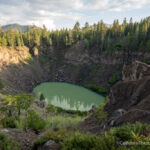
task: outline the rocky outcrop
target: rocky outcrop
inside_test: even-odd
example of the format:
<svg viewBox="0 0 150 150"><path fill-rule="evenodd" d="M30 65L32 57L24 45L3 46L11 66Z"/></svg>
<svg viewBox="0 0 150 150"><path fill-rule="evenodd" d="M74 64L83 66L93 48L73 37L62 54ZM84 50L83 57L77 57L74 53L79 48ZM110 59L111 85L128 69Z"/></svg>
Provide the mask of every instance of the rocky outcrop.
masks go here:
<svg viewBox="0 0 150 150"><path fill-rule="evenodd" d="M49 77L49 73L46 69L47 66L43 65L37 57L32 57L27 47L18 47L14 48L4 47L0 47L0 78L2 81L4 85L4 89L2 90L6 93L11 93L11 94L15 93L26 92L31 92L33 88L33 87L42 82L47 81L48 81Z"/></svg>
<svg viewBox="0 0 150 150"><path fill-rule="evenodd" d="M124 65L123 70L122 80L125 81L136 81L141 79L146 76L150 76L150 65L148 65L144 63L137 61L136 61L130 65Z"/></svg>
<svg viewBox="0 0 150 150"><path fill-rule="evenodd" d="M5 67L12 64L18 64L25 59L28 59L30 57L29 50L27 47L16 47L15 49L13 48L0 47L0 71Z"/></svg>
<svg viewBox="0 0 150 150"><path fill-rule="evenodd" d="M150 66L146 64L142 63L138 61L135 61L132 65L123 67L123 81L118 82L115 86L113 86L109 95L109 101L106 105L104 110L108 112L109 123L108 121L108 126L111 125L112 119L113 121L113 126L117 126L128 122L134 123L138 121L146 123L150 123L150 102L149 104L150 96ZM120 109L124 110L125 113L124 113L118 117L117 114L114 118L113 114L115 114L116 110L118 110Z"/></svg>
<svg viewBox="0 0 150 150"><path fill-rule="evenodd" d="M104 109L107 113L107 120L96 120L94 113L81 124L81 130L87 132L87 131L98 134L101 134L101 132L110 128L111 127L115 126L119 126L128 122L133 123L139 121L143 123L150 123L150 71L150 66L144 63L138 61L134 61L131 65L125 66L123 68L123 73L122 71L123 76L123 80L114 85L111 89L109 96L109 100L105 106Z"/></svg>

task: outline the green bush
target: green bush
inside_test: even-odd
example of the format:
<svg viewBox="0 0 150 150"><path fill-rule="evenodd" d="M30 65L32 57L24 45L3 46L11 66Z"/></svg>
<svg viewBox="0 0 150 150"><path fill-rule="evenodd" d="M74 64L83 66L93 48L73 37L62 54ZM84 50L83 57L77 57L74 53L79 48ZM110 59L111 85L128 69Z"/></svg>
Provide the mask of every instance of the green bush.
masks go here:
<svg viewBox="0 0 150 150"><path fill-rule="evenodd" d="M63 130L57 131L58 132L52 131L47 131L42 135L44 136L39 138L34 142L33 147L33 149L36 150L37 147L45 143L49 140L53 140L61 145L61 149L64 150L150 150L150 146L148 145L135 145L137 144L131 145L120 145L120 143L125 142L150 142L150 136L149 138L150 132L150 125L144 124L138 122L135 124L129 124L129 123L120 127L115 127L104 133L100 136L93 135L91 134L87 134L81 133L77 131L76 132Z"/></svg>
<svg viewBox="0 0 150 150"><path fill-rule="evenodd" d="M116 72L118 73L112 74L113 75L109 78L108 83L111 84L115 84L118 80L121 75L121 71Z"/></svg>
<svg viewBox="0 0 150 150"><path fill-rule="evenodd" d="M2 79L0 79L0 89L1 91L4 87L4 85Z"/></svg>
<svg viewBox="0 0 150 150"><path fill-rule="evenodd" d="M106 104L108 100L108 97L106 97L103 103L100 104L94 111L94 115L95 117L98 121L100 124L102 121L106 121L107 117L107 113L108 112L104 111L104 107Z"/></svg>
<svg viewBox="0 0 150 150"><path fill-rule="evenodd" d="M107 94L109 91L107 86L105 85L102 85L98 86L98 93L103 94Z"/></svg>
<svg viewBox="0 0 150 150"><path fill-rule="evenodd" d="M105 85L98 85L100 86L92 85L86 85L85 87L100 94L107 94L109 91L108 87Z"/></svg>
<svg viewBox="0 0 150 150"><path fill-rule="evenodd" d="M74 136L70 137L65 140L64 141L62 145L62 150L93 150L91 149L97 150L101 150L101 145L99 144L100 142L100 137L88 134L82 134L77 132Z"/></svg>
<svg viewBox="0 0 150 150"><path fill-rule="evenodd" d="M0 106L0 110L4 115L9 117L16 116L20 116L21 112L21 110L25 110L26 111L30 106L34 100L34 96L32 95L23 94L19 94L14 96L10 95L6 96L0 99L1 104Z"/></svg>
<svg viewBox="0 0 150 150"><path fill-rule="evenodd" d="M30 95L26 94L19 94L13 97L14 98L13 101L13 105L17 110L18 116L20 116L21 112L21 110L26 110L24 111L28 110L28 109L34 101L35 99L33 95L29 94Z"/></svg>
<svg viewBox="0 0 150 150"><path fill-rule="evenodd" d="M150 141L150 136L149 138L150 132L150 125L146 124L143 124L139 122L135 123L137 124L129 124L129 123L120 127L116 127L111 129L111 130L104 133L101 137L97 137L89 134L84 134L78 133L74 135L70 138L68 138L63 141L62 148L64 150L72 150L70 149L80 150L84 149L89 150L93 149L96 150L150 150L150 146L148 145L141 144L141 145L136 144L130 145L119 145L120 143L125 142L139 142L139 144L143 142L148 142L149 145Z"/></svg>
<svg viewBox="0 0 150 150"><path fill-rule="evenodd" d="M50 104L46 106L46 109L47 113L52 113L57 114L57 113L62 111L62 109L58 109L58 107L53 106L55 105L50 105Z"/></svg>
<svg viewBox="0 0 150 150"><path fill-rule="evenodd" d="M115 141L114 137L108 136L107 134L107 136L103 138L95 135L89 134L84 134L77 131L76 132L63 130L55 131L54 131L48 130L50 131L46 131L43 135L43 137L41 137L35 140L35 141L32 148L34 150L36 150L38 146L42 145L48 141L48 140L52 140L60 144L61 148L61 150L111 150L111 149L113 146L114 149L112 149L112 150L116 150L114 147L115 147Z"/></svg>
<svg viewBox="0 0 150 150"><path fill-rule="evenodd" d="M35 131L38 131L44 129L44 128L46 124L46 123L42 118L38 116L36 112L34 110L30 110L29 109L28 114L25 121L25 127L31 129Z"/></svg>
<svg viewBox="0 0 150 150"><path fill-rule="evenodd" d="M12 117L13 113L14 115L16 111L16 107L15 109L13 102L14 102L14 97L10 95L9 95L7 96L6 96L0 99L1 105L0 106L0 110L5 116Z"/></svg>
<svg viewBox="0 0 150 150"><path fill-rule="evenodd" d="M118 51L123 50L123 47L121 43L118 43L113 46L112 47L112 51Z"/></svg>
<svg viewBox="0 0 150 150"><path fill-rule="evenodd" d="M113 84L117 82L117 76L115 75L113 75L109 78L108 83Z"/></svg>
<svg viewBox="0 0 150 150"><path fill-rule="evenodd" d="M0 121L3 127L6 128L16 128L16 120L18 120L18 118L16 117L6 117L4 118Z"/></svg>
<svg viewBox="0 0 150 150"><path fill-rule="evenodd" d="M113 134L118 140L123 141L129 141L134 139L136 134L137 137L141 135L145 136L149 136L149 132L146 131L150 131L150 125L146 124L143 124L139 122L136 122L136 124L131 124L129 123L120 127L116 128L113 129Z"/></svg>
<svg viewBox="0 0 150 150"><path fill-rule="evenodd" d="M45 132L44 133L42 137L40 137L34 141L32 146L32 150L37 150L38 146L42 145L47 142L47 141L52 140L58 143L62 141L64 141L62 140L68 136L70 136L70 132L65 131L67 130L62 130L56 131L48 130Z"/></svg>
<svg viewBox="0 0 150 150"><path fill-rule="evenodd" d="M0 149L3 150L19 150L19 149L18 146L19 148L18 144L11 139L7 138L7 137L4 133L0 132Z"/></svg>
<svg viewBox="0 0 150 150"><path fill-rule="evenodd" d="M24 119L20 118L17 120L15 120L15 124L16 128L21 130L25 129L25 125L24 120L26 119L22 118Z"/></svg>
<svg viewBox="0 0 150 150"><path fill-rule="evenodd" d="M43 94L41 94L40 97L40 101L46 100L45 99L45 98Z"/></svg>

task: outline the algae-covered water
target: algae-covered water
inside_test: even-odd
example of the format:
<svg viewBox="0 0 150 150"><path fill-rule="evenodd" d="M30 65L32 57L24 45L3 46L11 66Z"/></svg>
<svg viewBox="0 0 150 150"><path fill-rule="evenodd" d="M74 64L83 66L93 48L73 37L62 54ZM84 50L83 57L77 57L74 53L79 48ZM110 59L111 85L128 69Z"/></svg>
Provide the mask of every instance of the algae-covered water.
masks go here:
<svg viewBox="0 0 150 150"><path fill-rule="evenodd" d="M47 83L43 83L34 88L33 92L34 92L37 97L39 98L41 94L43 94L45 98L46 103L49 104L60 107L67 110L74 110L87 111L91 109L92 105L96 105L97 106L104 101L104 97L92 91L80 86L72 84L60 82L45 82Z"/></svg>

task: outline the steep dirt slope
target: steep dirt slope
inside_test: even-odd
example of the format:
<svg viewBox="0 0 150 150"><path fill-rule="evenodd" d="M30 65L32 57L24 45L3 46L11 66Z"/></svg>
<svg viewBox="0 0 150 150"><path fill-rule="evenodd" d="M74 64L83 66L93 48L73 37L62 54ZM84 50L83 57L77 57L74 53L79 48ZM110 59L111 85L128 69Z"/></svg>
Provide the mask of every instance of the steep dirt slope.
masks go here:
<svg viewBox="0 0 150 150"><path fill-rule="evenodd" d="M94 133L99 134L104 130L108 129L111 127L115 126L119 126L128 122L133 123L137 121L139 121L143 123L150 123L150 65L148 65L138 61L134 61L131 65L126 66L126 64L123 68L123 73L122 71L123 76L123 80L119 82L111 88L111 90L109 96L109 100L105 106L104 109L107 113L107 121L101 120L101 122L95 119L94 113L81 124L81 129L85 131L85 132L89 131Z"/></svg>
<svg viewBox="0 0 150 150"><path fill-rule="evenodd" d="M46 81L48 78L47 72L44 71L45 67L46 66L41 66L41 64L38 59L39 58L33 57L31 56L27 47L18 47L16 48L0 48L0 77L5 87L4 87L3 91L9 93L26 92L30 92L34 85L37 85L38 83Z"/></svg>
<svg viewBox="0 0 150 150"><path fill-rule="evenodd" d="M150 123L150 102L149 104L150 96L150 66L140 62L136 61L132 65L128 66L124 66L123 71L123 81L120 82L115 85L112 89L110 93L109 98L110 99L108 103L105 107L106 112L107 111L110 118L110 123L114 122L113 123L112 125L120 125L127 122L135 123L136 121L147 122L145 123ZM115 113L120 110L122 110L123 114L120 114L120 116L115 115Z"/></svg>

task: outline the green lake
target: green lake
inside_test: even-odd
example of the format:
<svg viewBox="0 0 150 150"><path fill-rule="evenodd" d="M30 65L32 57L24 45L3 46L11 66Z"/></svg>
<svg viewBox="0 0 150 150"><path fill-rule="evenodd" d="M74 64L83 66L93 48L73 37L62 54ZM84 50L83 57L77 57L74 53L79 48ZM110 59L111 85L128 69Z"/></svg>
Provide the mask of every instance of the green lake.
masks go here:
<svg viewBox="0 0 150 150"><path fill-rule="evenodd" d="M80 86L72 84L60 82L44 82L46 83L42 83L36 87L35 87L33 91L35 95L39 98L41 94L43 94L45 98L47 104L51 104L62 108L68 110L74 110L87 111L91 109L93 104L94 105L97 106L104 101L104 97L92 91Z"/></svg>

